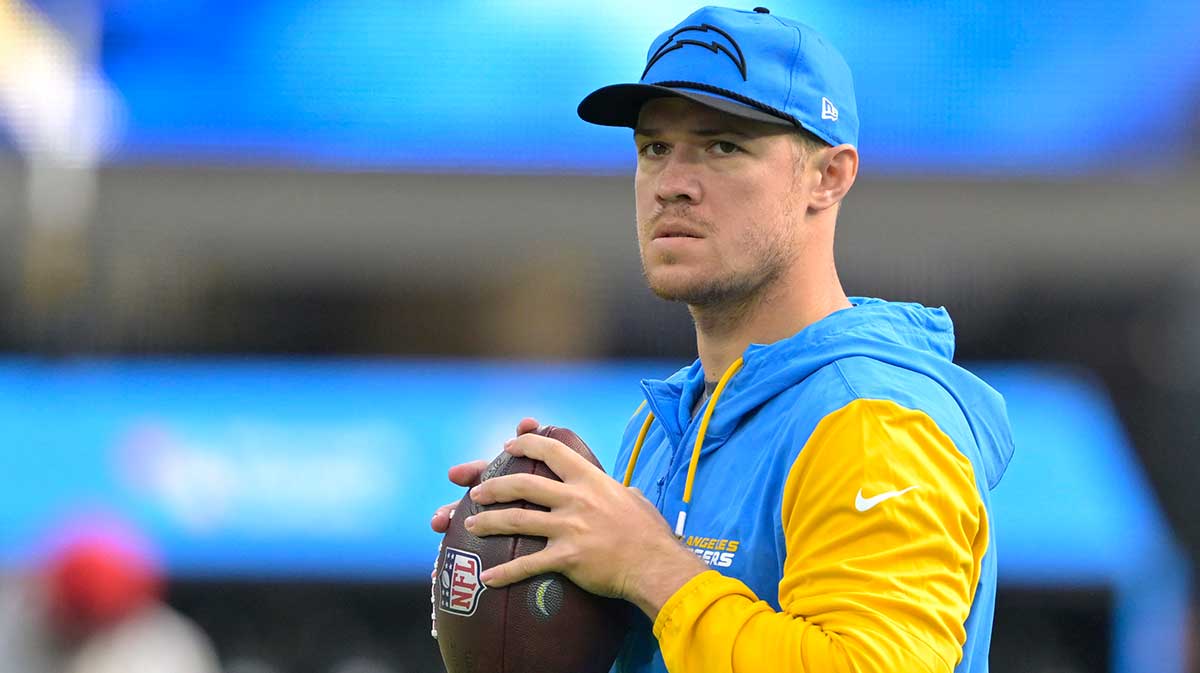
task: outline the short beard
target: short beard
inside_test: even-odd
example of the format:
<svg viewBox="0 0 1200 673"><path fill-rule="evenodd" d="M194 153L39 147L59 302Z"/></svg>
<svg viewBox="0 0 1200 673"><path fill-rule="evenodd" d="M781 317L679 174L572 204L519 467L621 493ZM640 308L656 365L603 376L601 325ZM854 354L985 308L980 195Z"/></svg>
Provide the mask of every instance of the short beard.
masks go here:
<svg viewBox="0 0 1200 673"><path fill-rule="evenodd" d="M712 278L694 286L673 290L654 285L643 267L643 275L653 293L661 299L686 303L691 307L703 309L714 309L729 305L744 303L751 301L782 275L788 263L784 255L773 250L753 275L735 276L731 275L720 278Z"/></svg>
<svg viewBox="0 0 1200 673"><path fill-rule="evenodd" d="M762 303L768 301L771 289L795 262L795 253L787 240L769 240L752 227L742 242L743 248L756 250L760 253L754 270L741 275L731 273L721 277L711 278L692 286L673 290L652 284L643 262L643 275L651 291L661 299L686 303L699 329L712 333L726 330L735 326Z"/></svg>

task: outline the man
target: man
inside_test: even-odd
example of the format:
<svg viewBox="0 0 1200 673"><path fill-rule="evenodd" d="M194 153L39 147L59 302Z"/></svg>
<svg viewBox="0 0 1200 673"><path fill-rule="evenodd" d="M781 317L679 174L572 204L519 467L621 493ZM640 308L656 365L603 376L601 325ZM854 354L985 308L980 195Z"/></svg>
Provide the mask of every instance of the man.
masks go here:
<svg viewBox="0 0 1200 673"><path fill-rule="evenodd" d="M4 670L25 673L220 673L221 665L208 636L192 621L163 601L164 578L148 539L120 521L89 518L61 522L47 537L46 551L29 570L0 574L0 658Z"/></svg>
<svg viewBox="0 0 1200 673"><path fill-rule="evenodd" d="M703 8L652 44L640 83L605 87L584 98L578 114L592 123L633 127L638 156L635 185L638 238L646 280L659 297L687 303L695 322L699 360L664 381L644 381L645 399L627 428L612 480L559 443L529 432L537 423L526 418L505 450L545 461L564 483L523 474L491 479L471 489L479 504L525 499L548 507L548 512L514 509L479 513L463 522L476 535L523 533L548 537L546 550L485 571L484 583L499 587L541 572L561 571L588 591L629 600L647 616L631 632L617 661L617 670L683 672L986 671L997 576L988 500L1013 450L1001 396L953 363L953 331L945 310L845 296L834 265L833 246L836 214L858 171L857 118L850 71L839 53L811 28L767 12ZM482 464L452 467L455 482L473 484ZM434 530L445 530L449 512L445 507L433 517Z"/></svg>

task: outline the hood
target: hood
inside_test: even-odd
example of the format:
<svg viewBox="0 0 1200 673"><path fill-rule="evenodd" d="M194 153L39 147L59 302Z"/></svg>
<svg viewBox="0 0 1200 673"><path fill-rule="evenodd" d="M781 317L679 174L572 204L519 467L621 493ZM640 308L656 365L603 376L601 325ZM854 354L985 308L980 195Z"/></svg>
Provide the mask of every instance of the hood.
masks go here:
<svg viewBox="0 0 1200 673"><path fill-rule="evenodd" d="M837 311L789 338L767 345L751 344L743 354L744 366L727 384L707 429L708 439L723 439L733 432L742 417L836 359L863 356L920 373L940 384L954 399L967 419L983 459L983 467L989 490L998 484L1014 450L1003 397L982 380L953 363L954 337L952 321L944 308L930 308L914 303L895 303L873 298L851 297L852 308ZM705 376L699 360L664 381L642 381L652 411L668 432L679 438L691 420L691 411L703 389Z"/></svg>

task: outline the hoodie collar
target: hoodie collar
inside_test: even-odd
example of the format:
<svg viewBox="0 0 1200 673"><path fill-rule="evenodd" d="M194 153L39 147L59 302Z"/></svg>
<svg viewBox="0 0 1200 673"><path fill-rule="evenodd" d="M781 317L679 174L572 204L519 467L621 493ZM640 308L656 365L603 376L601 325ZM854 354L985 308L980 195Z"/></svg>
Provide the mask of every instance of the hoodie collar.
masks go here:
<svg viewBox="0 0 1200 673"><path fill-rule="evenodd" d="M1003 417L1003 399L981 381L952 363L954 348L953 323L945 309L864 297L850 297L852 307L834 312L794 335L771 344L752 344L743 352L744 368L730 380L709 424L706 441L720 442L735 430L742 417L831 362L848 357L865 356L928 375L949 391L959 403L980 445L991 444L994 455L984 454L989 487L999 481L1013 449L1006 422L1002 428L990 422L997 408ZM705 373L698 359L665 380L642 380L647 403L674 443L678 444L692 420L692 410L704 387ZM712 372L713 379L724 372Z"/></svg>
<svg viewBox="0 0 1200 673"><path fill-rule="evenodd" d="M717 440L731 432L742 415L802 380L814 371L846 355L839 341L851 333L860 337L929 350L948 360L952 358L954 347L953 327L946 310L927 308L918 304L893 303L874 298L850 297L852 308L841 309L806 327L795 335L770 344L750 344L743 353L744 367L729 383L721 401L721 409L713 416L708 435ZM693 409L703 390L706 376L698 359L664 380L642 380L649 406L671 435L680 437L690 423ZM724 372L713 372L708 376L715 379Z"/></svg>

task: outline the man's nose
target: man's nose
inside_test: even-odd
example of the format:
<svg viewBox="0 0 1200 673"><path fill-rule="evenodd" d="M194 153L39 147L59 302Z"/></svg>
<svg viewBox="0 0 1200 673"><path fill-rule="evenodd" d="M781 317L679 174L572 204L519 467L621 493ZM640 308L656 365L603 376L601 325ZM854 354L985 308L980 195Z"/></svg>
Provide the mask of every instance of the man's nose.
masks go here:
<svg viewBox="0 0 1200 673"><path fill-rule="evenodd" d="M665 158L665 164L659 172L656 184L656 198L661 205L681 202L697 204L702 198L702 190L698 175L698 167L697 163L677 154Z"/></svg>

